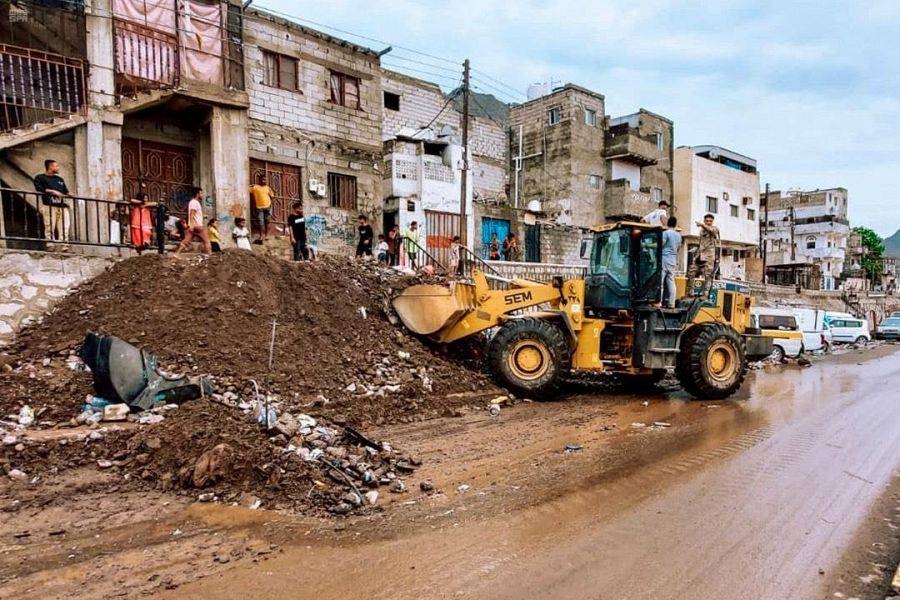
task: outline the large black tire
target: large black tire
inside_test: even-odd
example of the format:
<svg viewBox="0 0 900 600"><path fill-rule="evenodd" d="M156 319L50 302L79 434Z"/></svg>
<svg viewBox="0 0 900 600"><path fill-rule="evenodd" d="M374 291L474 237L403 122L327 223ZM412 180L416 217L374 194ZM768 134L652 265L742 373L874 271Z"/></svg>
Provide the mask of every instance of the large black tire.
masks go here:
<svg viewBox="0 0 900 600"><path fill-rule="evenodd" d="M562 378L571 370L571 349L567 337L561 329L553 323L545 320L527 317L509 321L501 327L490 342L487 353L488 370L500 384L517 395L535 398L551 396L558 391Z"/></svg>
<svg viewBox="0 0 900 600"><path fill-rule="evenodd" d="M730 326L717 323L704 323L692 326L682 337L680 352L676 366L676 375L683 388L692 395L700 399L722 399L734 394L740 387L744 380L747 370L746 348L742 337Z"/></svg>

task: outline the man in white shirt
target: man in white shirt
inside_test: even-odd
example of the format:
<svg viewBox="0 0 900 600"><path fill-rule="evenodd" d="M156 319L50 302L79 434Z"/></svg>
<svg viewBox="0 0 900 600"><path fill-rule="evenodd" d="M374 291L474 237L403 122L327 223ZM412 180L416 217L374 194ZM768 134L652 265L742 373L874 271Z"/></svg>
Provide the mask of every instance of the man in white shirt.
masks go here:
<svg viewBox="0 0 900 600"><path fill-rule="evenodd" d="M198 187L193 187L191 199L188 204L188 212L185 235L183 240L176 250L176 254L183 250L191 247L194 237L198 237L203 245L203 254L211 254L211 245L204 221L201 200L203 197L203 193L202 189Z"/></svg>
<svg viewBox="0 0 900 600"><path fill-rule="evenodd" d="M668 209L669 205L665 200L661 200L658 205L658 208L643 217L641 220L655 227L664 227L668 218Z"/></svg>

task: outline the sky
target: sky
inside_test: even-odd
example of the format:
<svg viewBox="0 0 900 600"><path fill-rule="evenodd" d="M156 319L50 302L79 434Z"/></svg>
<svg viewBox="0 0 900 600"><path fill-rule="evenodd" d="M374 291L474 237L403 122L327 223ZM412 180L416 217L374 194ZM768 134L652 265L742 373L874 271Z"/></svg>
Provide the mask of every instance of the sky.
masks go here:
<svg viewBox="0 0 900 600"><path fill-rule="evenodd" d="M385 41L395 48L382 59L384 65L439 84L447 90L455 87L464 57L472 61L474 89L494 94L506 101L524 101L526 87L536 82L574 83L605 94L607 115L620 116L645 108L674 120L676 146L715 144L757 159L762 182L776 189L848 188L851 226L868 226L885 237L900 229L900 0L847 1L691 0L579 0L469 0L440 2L404 0L377 3L346 0L256 0L253 5L348 32L344 33L306 24L379 51Z"/></svg>

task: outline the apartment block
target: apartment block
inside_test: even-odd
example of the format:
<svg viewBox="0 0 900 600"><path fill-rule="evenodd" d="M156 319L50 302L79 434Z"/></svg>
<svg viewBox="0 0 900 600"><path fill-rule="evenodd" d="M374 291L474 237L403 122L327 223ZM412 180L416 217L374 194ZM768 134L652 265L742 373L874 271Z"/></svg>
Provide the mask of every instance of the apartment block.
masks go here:
<svg viewBox="0 0 900 600"><path fill-rule="evenodd" d="M378 230L383 210L381 194L382 166L382 90L380 60L375 52L259 10L251 8L245 12L245 61L247 86L250 102L248 110L249 180L254 183L265 174L276 195L273 210L273 234L282 233L293 202L303 201L310 239L324 251L348 252L356 238L356 222L358 214L366 214Z"/></svg>
<svg viewBox="0 0 900 600"><path fill-rule="evenodd" d="M848 241L851 233L848 216L848 194L846 188L832 188L822 190L800 191L770 191L762 218L768 278L774 281L780 271L789 271L788 266L801 270L806 266L816 266L821 278L815 285L826 290L838 289L843 273L849 268L847 261Z"/></svg>
<svg viewBox="0 0 900 600"><path fill-rule="evenodd" d="M674 211L684 238L680 260L680 267L685 269L698 250L699 228L696 223L702 221L706 214L712 214L720 233L721 242L720 273L723 278L746 279L746 259L757 252L759 243L759 177L756 160L718 146L677 147L674 151Z"/></svg>

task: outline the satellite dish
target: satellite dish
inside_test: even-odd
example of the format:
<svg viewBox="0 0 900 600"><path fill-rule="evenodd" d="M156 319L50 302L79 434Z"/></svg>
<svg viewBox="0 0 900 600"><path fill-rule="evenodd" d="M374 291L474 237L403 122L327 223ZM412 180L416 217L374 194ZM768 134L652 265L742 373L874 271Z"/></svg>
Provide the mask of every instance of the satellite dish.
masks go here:
<svg viewBox="0 0 900 600"><path fill-rule="evenodd" d="M535 199L528 202L527 206L527 210L531 212L538 213L542 212L542 201Z"/></svg>

